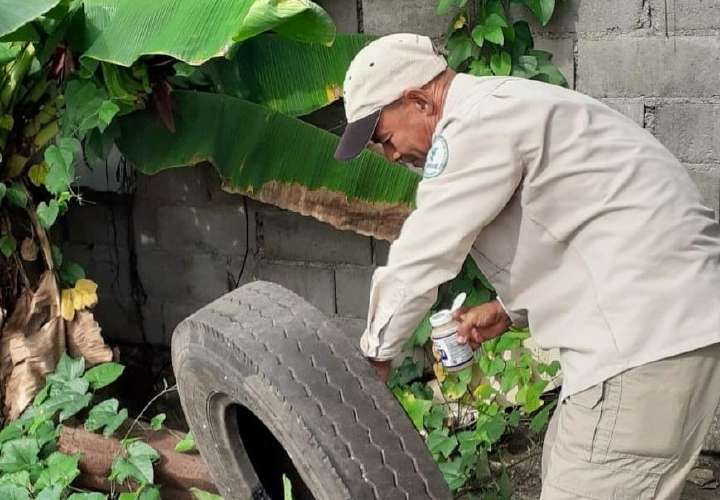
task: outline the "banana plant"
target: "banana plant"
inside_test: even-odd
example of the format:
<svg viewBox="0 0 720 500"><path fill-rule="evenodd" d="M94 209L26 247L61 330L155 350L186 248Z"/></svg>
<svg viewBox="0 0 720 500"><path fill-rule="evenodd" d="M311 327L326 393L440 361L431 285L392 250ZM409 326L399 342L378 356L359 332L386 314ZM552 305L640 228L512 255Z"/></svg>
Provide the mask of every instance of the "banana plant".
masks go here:
<svg viewBox="0 0 720 500"><path fill-rule="evenodd" d="M49 230L73 202L82 200L76 186L75 162L80 159L81 143L86 151L102 151L118 139L119 117L150 108L173 131L181 97L174 95L173 79L183 79L183 70L192 73L210 60L229 60L236 47L271 29L281 39L304 45L331 46L335 38L335 24L323 9L309 0L206 0L197 2L113 0L0 0L0 253L0 305L9 315L0 315L0 392L4 392L4 414L12 418L30 401L44 375L51 371L63 350L101 361L109 352L88 309L97 301L96 286L77 263L69 262L52 243ZM319 106L330 97L314 96L309 107ZM272 100L272 91L262 96ZM348 52L359 44L346 46Z"/></svg>
<svg viewBox="0 0 720 500"><path fill-rule="evenodd" d="M188 89L175 91L174 133L155 118L151 109L128 114L117 121L117 145L129 161L142 173L153 174L165 169L188 166L206 160L215 166L227 191L238 193L319 219L336 227L387 240L395 239L404 220L413 207L415 191L419 178L415 173L368 151L350 163L334 161L333 154L338 141L337 136L296 118L338 100L345 71L355 53L372 38L361 35L338 35L333 46L308 45L286 40L275 35L264 35L241 45L228 59L210 61L182 79L176 76L176 86ZM302 71L310 66L314 71Z"/></svg>

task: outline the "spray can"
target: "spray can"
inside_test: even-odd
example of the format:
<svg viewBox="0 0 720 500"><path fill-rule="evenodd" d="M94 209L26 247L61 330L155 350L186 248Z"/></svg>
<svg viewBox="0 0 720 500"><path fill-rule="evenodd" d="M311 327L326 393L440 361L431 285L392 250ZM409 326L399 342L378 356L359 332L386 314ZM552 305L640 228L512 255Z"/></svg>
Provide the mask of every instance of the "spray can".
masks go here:
<svg viewBox="0 0 720 500"><path fill-rule="evenodd" d="M444 368L449 372L455 372L463 369L471 364L473 360L473 353L471 347L467 344L460 344L457 340L457 333L458 329L457 324L452 318L453 314L462 304L466 298L466 294L463 292L457 296L453 302L452 308L441 310L432 315L429 320L432 328L431 337L433 344L439 355Z"/></svg>

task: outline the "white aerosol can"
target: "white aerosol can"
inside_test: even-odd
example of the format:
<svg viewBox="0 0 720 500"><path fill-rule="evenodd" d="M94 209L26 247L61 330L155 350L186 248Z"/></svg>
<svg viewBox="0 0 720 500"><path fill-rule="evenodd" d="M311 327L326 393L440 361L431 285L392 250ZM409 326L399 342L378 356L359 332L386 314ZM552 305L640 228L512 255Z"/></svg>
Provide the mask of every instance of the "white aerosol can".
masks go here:
<svg viewBox="0 0 720 500"><path fill-rule="evenodd" d="M459 371L471 364L473 360L473 353L469 344L460 344L457 337L458 325L453 319L453 313L461 307L466 298L466 294L463 292L458 295L453 302L451 309L447 309L441 310L432 315L429 320L432 328L431 337L434 346L446 371L451 372Z"/></svg>

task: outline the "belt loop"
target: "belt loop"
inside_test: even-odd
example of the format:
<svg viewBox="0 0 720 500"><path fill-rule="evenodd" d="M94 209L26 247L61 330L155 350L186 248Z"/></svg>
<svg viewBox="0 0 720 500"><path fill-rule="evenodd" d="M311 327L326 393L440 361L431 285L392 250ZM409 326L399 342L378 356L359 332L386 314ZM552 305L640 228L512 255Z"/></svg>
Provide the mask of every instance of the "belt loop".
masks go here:
<svg viewBox="0 0 720 500"><path fill-rule="evenodd" d="M603 382L603 400L601 404L601 414L597 426L593 442L590 461L594 463L604 463L607 459L619 410L622 392L622 376L624 375L620 374Z"/></svg>

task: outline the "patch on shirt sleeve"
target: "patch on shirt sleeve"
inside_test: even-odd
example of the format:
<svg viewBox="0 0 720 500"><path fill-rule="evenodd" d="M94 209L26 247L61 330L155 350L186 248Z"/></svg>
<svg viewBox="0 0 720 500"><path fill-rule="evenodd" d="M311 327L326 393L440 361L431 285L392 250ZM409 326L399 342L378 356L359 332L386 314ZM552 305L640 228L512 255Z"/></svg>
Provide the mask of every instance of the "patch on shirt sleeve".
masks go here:
<svg viewBox="0 0 720 500"><path fill-rule="evenodd" d="M447 164L449 153L447 143L443 136L438 136L433 142L426 159L423 172L423 178L431 178L436 177L443 172Z"/></svg>

